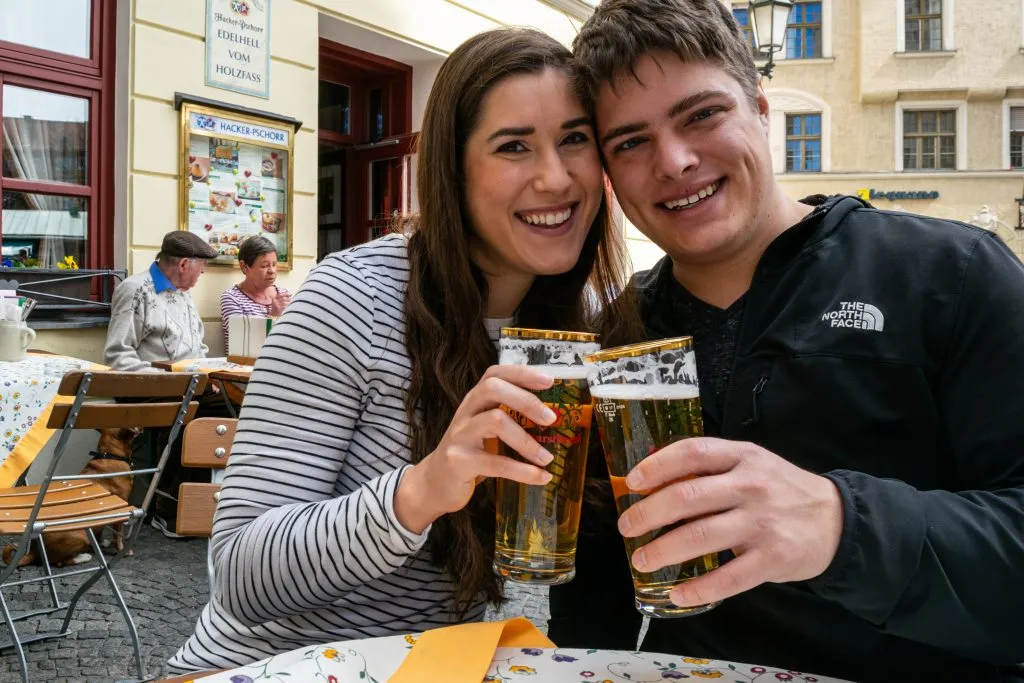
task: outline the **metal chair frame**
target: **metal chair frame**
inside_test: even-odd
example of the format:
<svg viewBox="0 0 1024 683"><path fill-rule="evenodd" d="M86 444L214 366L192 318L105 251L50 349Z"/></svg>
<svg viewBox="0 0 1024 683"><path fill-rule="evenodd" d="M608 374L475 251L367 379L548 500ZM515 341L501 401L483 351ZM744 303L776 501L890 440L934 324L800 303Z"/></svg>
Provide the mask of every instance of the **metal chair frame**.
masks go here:
<svg viewBox="0 0 1024 683"><path fill-rule="evenodd" d="M199 373L192 374L181 397L175 417L171 423L143 425L151 427L171 427L168 440L155 467L119 473L75 475L55 475L64 454L72 430L91 426L76 426L87 396L110 396L104 393L90 393L95 377L110 374L115 381L133 373L85 372L66 374L58 394L71 395L64 391L77 384L74 398L65 418L53 458L39 487L36 499L17 543L17 551L7 566L0 573L0 611L10 634L10 640L0 644L0 650L14 648L19 661L23 683L29 683L28 667L23 646L32 642L63 637L70 633L69 625L81 598L101 577L106 579L127 625L132 642L136 667L140 681L146 679L137 628L111 570L133 547L142 526L141 521L153 497L175 440L198 406L192 401L205 385L205 378ZM152 476L141 508L129 507L113 513L90 514L40 522L38 517L53 482L70 482L146 475ZM43 535L46 531L74 525L78 529L83 524L90 524L85 529L96 565L55 573L49 563ZM52 607L12 615L3 593L4 589L36 582L47 582ZM14 622L50 613L67 607L60 630L20 637ZM92 529L117 521L125 522L127 527L122 550L108 561ZM19 561L37 540L43 562L44 575L10 582ZM91 575L81 585L68 603L62 603L57 593L56 580L77 575ZM59 416L53 415L51 425Z"/></svg>

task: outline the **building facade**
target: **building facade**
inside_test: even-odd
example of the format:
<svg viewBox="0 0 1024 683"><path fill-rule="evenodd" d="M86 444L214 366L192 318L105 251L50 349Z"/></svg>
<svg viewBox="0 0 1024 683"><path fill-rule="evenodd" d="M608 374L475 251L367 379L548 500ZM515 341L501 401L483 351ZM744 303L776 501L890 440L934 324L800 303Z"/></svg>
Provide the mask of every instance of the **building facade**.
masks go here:
<svg viewBox="0 0 1024 683"><path fill-rule="evenodd" d="M1 256L54 269L71 257L80 268L141 271L152 261L164 233L189 226L230 251L247 228L277 238L287 267L280 281L293 292L321 256L378 235L392 215L416 209L413 143L431 85L443 58L470 35L501 25L531 25L569 44L597 0L55 0L46 4L0 0L0 110L3 118L0 229ZM837 193L860 194L877 206L970 221L992 228L1024 258L1024 157L1024 0L796 0L784 49L764 87L771 104L771 148L778 180L792 197ZM265 166L261 185L250 182L238 141L197 138L183 112L189 106L207 106L252 128L286 136L286 146L247 152ZM36 324L41 348L99 360L106 330L102 317L69 307ZM241 278L236 265L214 265L194 291L213 356L223 353L219 324L218 295ZM663 254L628 223L626 240L636 269L649 267ZM206 200L239 205L232 223L222 225L198 215ZM236 186L207 192L204 184L211 168L238 174ZM747 0L723 0L750 34ZM276 210L264 195L284 195ZM253 28L254 17L264 9L264 24ZM185 146L196 139L207 156ZM95 282L87 297L103 298ZM252 224L237 216L251 208Z"/></svg>
<svg viewBox="0 0 1024 683"><path fill-rule="evenodd" d="M416 208L412 146L432 82L445 55L470 36L501 25L531 25L569 45L593 5L585 0L74 0L41 3L0 0L0 111L3 117L0 246L6 263L56 269L71 259L82 269L123 269L132 274L150 266L165 232L187 227L206 235L229 257L240 233L262 233L276 239L290 269L280 275L282 284L295 292L320 256L376 236L393 214ZM91 359L101 358L106 329L102 318L69 306L35 325L38 347ZM236 265L211 265L192 294L206 325L211 355L223 354L219 317L219 294L242 278ZM225 123L241 138L202 138L195 127ZM188 119L185 106L211 107L219 115ZM204 220L205 200L232 213ZM255 145L265 135L280 136L281 147ZM232 182L233 186L215 187L217 169ZM28 278L30 269L21 269L13 277ZM101 296L95 283L86 298Z"/></svg>

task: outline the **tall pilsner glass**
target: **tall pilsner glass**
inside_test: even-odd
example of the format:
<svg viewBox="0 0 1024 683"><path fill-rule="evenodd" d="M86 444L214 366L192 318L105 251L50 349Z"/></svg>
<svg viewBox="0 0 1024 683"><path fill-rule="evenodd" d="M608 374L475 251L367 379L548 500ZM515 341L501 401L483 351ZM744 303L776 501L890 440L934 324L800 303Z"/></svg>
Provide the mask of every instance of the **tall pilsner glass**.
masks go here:
<svg viewBox="0 0 1024 683"><path fill-rule="evenodd" d="M633 492L625 485L625 478L638 463L667 445L681 439L704 435L695 360L691 337L685 337L607 349L587 357L589 387L593 397L598 427L619 515L654 491ZM688 608L676 607L669 599L669 592L679 584L707 573L718 567L718 554L713 554L651 572L639 572L630 561L635 550L683 524L679 522L636 538L624 538L634 583L637 610L646 615L662 618L688 616L705 612L715 607L717 603Z"/></svg>
<svg viewBox="0 0 1024 683"><path fill-rule="evenodd" d="M587 387L584 357L601 349L594 334L520 328L501 328L499 364L530 365L554 378L553 387L535 393L558 417L550 426L540 426L513 410L503 407L533 438L552 454L554 459L546 468L553 476L545 486L527 485L504 479L497 479L495 570L499 575L520 583L555 585L567 582L575 576L575 556L592 414L592 401ZM523 460L518 453L498 439L489 444L490 449L511 458Z"/></svg>

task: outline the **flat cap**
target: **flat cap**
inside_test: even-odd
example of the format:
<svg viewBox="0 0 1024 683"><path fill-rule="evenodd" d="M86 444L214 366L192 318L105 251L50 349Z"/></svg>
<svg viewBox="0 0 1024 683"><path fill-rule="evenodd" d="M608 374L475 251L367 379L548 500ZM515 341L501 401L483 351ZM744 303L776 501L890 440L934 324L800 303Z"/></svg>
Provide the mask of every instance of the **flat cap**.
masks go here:
<svg viewBox="0 0 1024 683"><path fill-rule="evenodd" d="M178 230L166 234L162 242L158 258L169 257L211 259L216 258L219 254L217 250L196 234L183 230Z"/></svg>

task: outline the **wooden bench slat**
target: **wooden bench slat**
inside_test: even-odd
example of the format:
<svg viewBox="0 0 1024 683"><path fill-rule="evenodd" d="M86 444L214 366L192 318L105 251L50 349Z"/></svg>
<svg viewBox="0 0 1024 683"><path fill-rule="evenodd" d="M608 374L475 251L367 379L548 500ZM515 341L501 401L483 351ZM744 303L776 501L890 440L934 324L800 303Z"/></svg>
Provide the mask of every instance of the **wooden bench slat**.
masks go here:
<svg viewBox="0 0 1024 683"><path fill-rule="evenodd" d="M162 403L117 404L103 403L86 403L82 405L75 427L77 429L96 428L168 427L173 424L181 403ZM67 419L71 406L67 404L54 405L47 427L51 429L62 429ZM184 420L188 422L193 418L198 408L198 402L192 401Z"/></svg>
<svg viewBox="0 0 1024 683"><path fill-rule="evenodd" d="M182 466L215 469L222 469L226 467L229 457L237 426L237 420L224 418L199 418L191 422L186 428L182 448ZM224 448L224 455L219 457L215 454L218 448ZM226 429L224 434L218 434L216 430L222 426Z"/></svg>
<svg viewBox="0 0 1024 683"><path fill-rule="evenodd" d="M9 488L0 488L0 506L2 506L4 498L21 496L27 494L37 494L41 487L37 484L32 486L28 486ZM87 487L91 485L89 481L82 480L59 482L55 481L51 484L48 490L48 494L61 490Z"/></svg>
<svg viewBox="0 0 1024 683"><path fill-rule="evenodd" d="M93 483L86 486L76 487L63 487L58 489L53 484L48 491L45 498L46 504L62 504L80 501L86 501L104 497L111 494L107 490L98 484ZM33 507L38 497L38 490L34 492L26 492L21 495L11 495L0 498L0 510L15 508Z"/></svg>
<svg viewBox="0 0 1024 683"><path fill-rule="evenodd" d="M209 483L182 483L179 488L176 527L176 533L187 536L209 537L212 532L213 517L216 507L215 493L221 489L220 485Z"/></svg>
<svg viewBox="0 0 1024 683"><path fill-rule="evenodd" d="M150 397L155 398L183 397L194 373L178 372L133 372L97 371L92 373L92 380L86 395L94 397L115 398L121 397L130 398ZM77 395L85 371L74 371L65 374L58 389L58 395L71 396ZM207 381L205 377L201 376L195 392L198 396L205 389Z"/></svg>
<svg viewBox="0 0 1024 683"><path fill-rule="evenodd" d="M71 519L93 515L119 514L126 520L130 517L134 508L130 504L106 491L106 496L75 502L59 502L51 501L48 495L35 520L42 522ZM0 534L17 534L22 533L31 514L31 507L0 507ZM76 524L62 525L50 531L64 531L88 528L98 526L96 521ZM113 523L118 520L110 520L99 524Z"/></svg>

